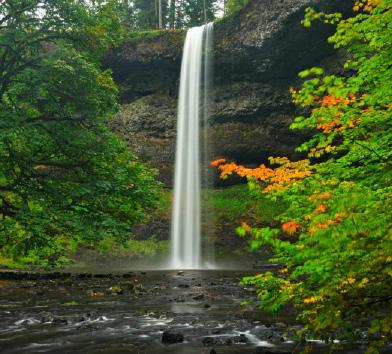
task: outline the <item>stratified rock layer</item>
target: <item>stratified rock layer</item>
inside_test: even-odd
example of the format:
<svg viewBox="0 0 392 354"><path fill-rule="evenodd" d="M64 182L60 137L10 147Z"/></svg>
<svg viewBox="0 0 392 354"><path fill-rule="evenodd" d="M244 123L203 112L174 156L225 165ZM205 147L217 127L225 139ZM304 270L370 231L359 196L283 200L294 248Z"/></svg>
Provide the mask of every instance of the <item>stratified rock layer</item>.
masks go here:
<svg viewBox="0 0 392 354"><path fill-rule="evenodd" d="M309 29L303 27L300 22L308 5L327 11L348 11L349 5L337 0L330 1L292 0L251 0L241 12L215 24L215 48L214 87L211 93L211 114L207 133L211 144L212 157L224 157L237 162L253 165L265 162L270 155L296 157L294 150L304 137L288 129L296 112L289 93L290 86L298 86L297 73L306 68L319 65L322 61L333 70L336 54L326 40L333 30L331 26L316 24ZM114 77L120 88L120 95L123 106L121 112L111 124L128 142L133 151L144 161L159 169L161 179L168 187L172 184L176 131L176 106L184 31L164 31L154 35L131 40L106 57L106 65L112 68Z"/></svg>

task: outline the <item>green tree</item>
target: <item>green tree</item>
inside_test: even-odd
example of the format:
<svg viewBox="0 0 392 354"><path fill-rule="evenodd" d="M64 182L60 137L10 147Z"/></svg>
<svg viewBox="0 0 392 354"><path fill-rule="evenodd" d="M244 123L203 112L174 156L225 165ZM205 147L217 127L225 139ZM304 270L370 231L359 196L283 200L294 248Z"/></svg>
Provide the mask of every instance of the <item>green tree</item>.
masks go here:
<svg viewBox="0 0 392 354"><path fill-rule="evenodd" d="M286 159L271 159L281 167L274 169L261 165L257 170L217 161L224 175L236 172L249 178L251 187L256 191L267 193L274 199L283 198L289 207L278 219L282 224L280 229L265 228L259 229L244 225L238 230L241 235L251 235L253 248L272 245L275 252L273 261L283 262L286 266L277 273L268 272L244 279L244 283L256 285L261 309L278 312L286 303L294 304L304 325L300 333L330 341L334 339L356 340L363 337L361 330L367 330L370 341L368 353L375 353L392 339L392 279L391 188L392 172L391 165L392 51L392 8L390 0L361 0L354 3L355 16L343 19L341 14L318 13L311 9L307 10L304 24L309 27L315 18L337 25L336 33L328 40L338 48L346 48L349 58L341 69L342 75L327 75L320 67L301 72L300 77L307 79L300 90L292 90L294 101L308 114L295 119L292 128L315 132L312 138L297 150L308 153L309 160L290 162Z"/></svg>
<svg viewBox="0 0 392 354"><path fill-rule="evenodd" d="M135 0L133 3L135 13L136 23L136 27L139 29L158 29L160 21L159 19L160 11L162 18L162 28L166 28L168 24L169 4L169 0Z"/></svg>
<svg viewBox="0 0 392 354"><path fill-rule="evenodd" d="M121 242L129 238L131 225L145 217L144 209L154 205L156 185L152 172L145 169L127 150L126 145L108 129L107 122L117 109L117 89L111 77L111 72L100 70L100 60L103 53L110 47L118 44L123 35L120 20L116 15L117 1L96 1L93 5L86 1L50 0L7 0L0 3L0 230L0 251L3 256L27 262L51 265L61 261L68 248L80 241L94 244L106 237L112 237Z"/></svg>
<svg viewBox="0 0 392 354"><path fill-rule="evenodd" d="M133 0L122 0L120 1L119 1L117 6L119 18L124 27L126 31L132 30L136 28L137 21L136 10Z"/></svg>
<svg viewBox="0 0 392 354"><path fill-rule="evenodd" d="M189 27L199 26L206 23L213 21L215 18L215 6L217 1L213 0L184 0L180 2L186 26Z"/></svg>

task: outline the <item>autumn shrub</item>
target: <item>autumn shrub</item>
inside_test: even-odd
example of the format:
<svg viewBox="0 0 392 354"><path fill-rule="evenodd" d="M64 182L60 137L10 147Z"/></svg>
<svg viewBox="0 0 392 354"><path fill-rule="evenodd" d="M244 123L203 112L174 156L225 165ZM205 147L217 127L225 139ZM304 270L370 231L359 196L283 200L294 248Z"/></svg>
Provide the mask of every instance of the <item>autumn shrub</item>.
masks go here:
<svg viewBox="0 0 392 354"><path fill-rule="evenodd" d="M316 132L297 150L308 154L307 160L292 162L285 158L271 158L270 164L251 169L221 160L213 162L220 170L223 177L235 173L248 178L251 189L267 195L272 199L283 198L289 207L277 218L281 226L277 228L256 228L243 224L238 233L250 236L254 248L271 245L275 252L272 261L286 264L279 272L268 272L245 278L242 282L256 286L261 310L278 311L287 303L294 305L303 324L299 334L323 339L331 343L332 347L338 347L342 344L332 344L335 339L352 341L365 338L369 344L366 353L376 353L391 340L392 313L391 308L392 293L391 170L391 112L392 80L391 67L392 17L390 0L354 1L352 17L344 18L338 13L332 14L318 13L311 9L307 9L304 24L309 27L314 19L336 24L336 31L328 40L337 48L345 48L349 54L340 75L325 74L323 68L314 68L300 72L300 77L305 79L301 89L292 88L292 96L295 103L309 113L295 119L291 128Z"/></svg>

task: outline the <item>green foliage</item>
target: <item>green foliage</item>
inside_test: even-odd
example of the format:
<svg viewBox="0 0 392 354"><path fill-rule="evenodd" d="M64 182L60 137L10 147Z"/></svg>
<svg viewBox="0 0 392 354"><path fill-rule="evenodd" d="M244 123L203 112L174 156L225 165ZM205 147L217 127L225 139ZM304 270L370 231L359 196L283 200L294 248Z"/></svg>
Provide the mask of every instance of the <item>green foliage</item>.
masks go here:
<svg viewBox="0 0 392 354"><path fill-rule="evenodd" d="M96 244L106 237L114 237L119 243L128 240L131 226L145 218L145 209L155 205L157 185L154 180L154 173L148 170L129 153L125 145L107 127L108 120L117 110L117 90L109 71L100 70L100 58L108 48L118 44L123 36L121 24L114 11L116 3L112 1L96 2L94 6L86 4L82 1L52 0L7 0L0 4L1 23L0 34L0 203L0 249L3 256L24 263L57 265L63 261L68 249L75 248L79 241Z"/></svg>
<svg viewBox="0 0 392 354"><path fill-rule="evenodd" d="M226 14L230 15L235 13L241 10L249 1L250 0L227 0L226 7Z"/></svg>
<svg viewBox="0 0 392 354"><path fill-rule="evenodd" d="M231 221L241 218L244 220L248 220L252 217L257 224L270 224L276 215L285 210L285 206L283 200L273 201L265 195L261 195L257 193L246 194L247 185L237 185L235 186L227 187L211 190L204 190L202 196L202 210L207 212L210 210L214 213L217 218L224 218Z"/></svg>
<svg viewBox="0 0 392 354"><path fill-rule="evenodd" d="M250 205L254 202L249 196L244 193L246 186L242 185L207 191L211 193L205 196L207 200L205 201L209 202L209 209L215 210L213 211L226 217L229 218L237 217L245 213Z"/></svg>
<svg viewBox="0 0 392 354"><path fill-rule="evenodd" d="M135 0L131 2L133 8L134 18L134 28L145 29L157 29L159 24L159 20L158 18L159 14L159 10L158 8L159 4L158 0ZM165 27L168 12L169 0L161 0L162 9L163 25Z"/></svg>
<svg viewBox="0 0 392 354"><path fill-rule="evenodd" d="M215 4L218 2L215 0L183 0L179 2L179 6L178 11L183 17L182 21L184 27L190 27L199 26L205 23L213 21L215 17Z"/></svg>
<svg viewBox="0 0 392 354"><path fill-rule="evenodd" d="M322 19L329 23L337 23L336 33L328 40L338 48L346 48L350 55L344 66L344 75L326 75L322 69L315 68L301 72L300 77L307 78L300 91L292 90L295 103L304 108L309 114L296 118L291 128L309 130L315 132L311 139L302 145L298 150L307 152L312 161L311 175L291 184L287 188L271 190L271 198L279 197L284 199L289 207L277 219L283 224L281 229L263 229L243 227L240 232L252 234L255 248L270 244L275 250L274 262L283 262L286 266L278 274L266 273L244 279L244 283L256 285L261 309L271 311L279 311L287 302L292 304L299 310L299 317L305 325L299 334L308 333L312 336L330 341L334 339L354 340L361 337L359 328L367 329L371 338L368 353L375 353L391 339L392 319L391 315L392 287L391 181L392 176L391 161L392 148L391 112L392 82L391 29L392 17L390 0L356 2L354 10L360 13L345 20L339 14L327 15L308 10L304 25L310 25L312 19ZM259 187L260 194L264 185Z"/></svg>
<svg viewBox="0 0 392 354"><path fill-rule="evenodd" d="M161 32L162 31L156 30L141 30L143 31L137 30L139 31L135 31L129 32L129 33L127 37L128 38L132 41L137 41L147 39L151 39L160 36Z"/></svg>
<svg viewBox="0 0 392 354"><path fill-rule="evenodd" d="M142 0L118 0L117 9L119 15L122 22L128 30L153 30L159 28L159 5L161 5L162 23L162 28L178 29L187 28L195 26L199 26L205 23L214 20L215 16L220 4L220 0Z"/></svg>

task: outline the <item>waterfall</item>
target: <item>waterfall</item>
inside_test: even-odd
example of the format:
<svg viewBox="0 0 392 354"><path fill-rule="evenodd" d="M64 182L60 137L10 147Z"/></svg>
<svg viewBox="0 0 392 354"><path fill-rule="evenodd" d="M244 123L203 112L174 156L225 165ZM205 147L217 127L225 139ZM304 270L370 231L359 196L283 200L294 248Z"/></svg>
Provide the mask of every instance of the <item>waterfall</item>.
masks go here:
<svg viewBox="0 0 392 354"><path fill-rule="evenodd" d="M207 92L209 77L209 51L212 40L213 23L188 30L184 46L181 73L178 109L177 136L174 190L171 238L172 238L171 267L177 269L198 269L203 268L201 246L201 219L200 204L202 179L201 174L201 160L207 153L200 148L206 149L206 135L201 129L206 129L207 111Z"/></svg>

